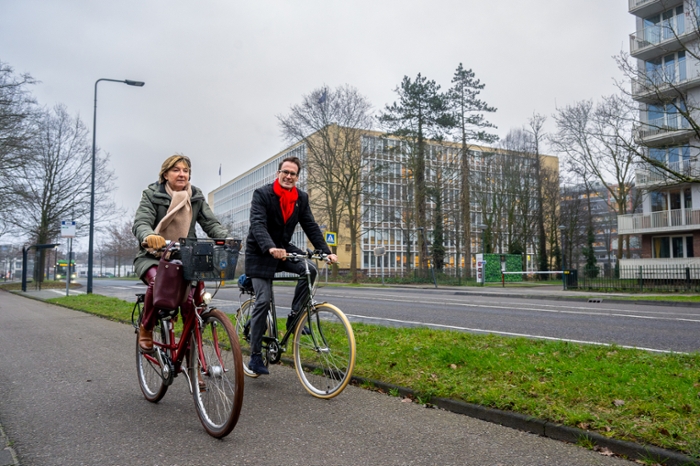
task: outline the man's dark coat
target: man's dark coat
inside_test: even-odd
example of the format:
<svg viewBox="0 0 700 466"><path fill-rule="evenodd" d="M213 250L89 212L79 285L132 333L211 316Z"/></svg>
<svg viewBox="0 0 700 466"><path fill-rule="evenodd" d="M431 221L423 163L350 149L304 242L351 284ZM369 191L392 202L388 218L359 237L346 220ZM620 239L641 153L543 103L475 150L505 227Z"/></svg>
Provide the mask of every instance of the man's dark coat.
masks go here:
<svg viewBox="0 0 700 466"><path fill-rule="evenodd" d="M320 229L315 221L310 208L307 193L297 189L298 197L293 213L286 223L283 219L279 198L274 192L272 184L257 188L253 194L250 213L250 227L246 242L245 259L245 274L250 277L272 279L280 261L272 257L268 250L272 248L282 248L289 252L303 253L303 251L290 242L296 226L300 225L313 246L327 254L331 254Z"/></svg>

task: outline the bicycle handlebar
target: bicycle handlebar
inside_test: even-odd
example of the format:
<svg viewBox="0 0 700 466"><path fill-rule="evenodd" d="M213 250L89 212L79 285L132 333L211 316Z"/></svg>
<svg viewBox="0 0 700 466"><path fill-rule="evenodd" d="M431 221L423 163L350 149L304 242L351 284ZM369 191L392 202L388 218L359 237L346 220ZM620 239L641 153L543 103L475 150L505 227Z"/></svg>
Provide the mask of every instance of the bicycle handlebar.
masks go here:
<svg viewBox="0 0 700 466"><path fill-rule="evenodd" d="M226 238L222 239L216 238L210 238L211 241L214 241L214 246L222 246L226 249L231 247L230 243L236 240L233 238ZM169 240L165 241L166 245L162 248L155 250L162 253L172 244L172 250L180 250L180 243L171 241ZM141 246L146 248L148 246L146 242L142 242Z"/></svg>
<svg viewBox="0 0 700 466"><path fill-rule="evenodd" d="M313 251L309 250L308 249L306 253L287 253L285 257L293 261L297 261L302 258L314 259L319 260L323 260L328 263L332 263L330 259L328 258L328 254L323 253L319 250Z"/></svg>

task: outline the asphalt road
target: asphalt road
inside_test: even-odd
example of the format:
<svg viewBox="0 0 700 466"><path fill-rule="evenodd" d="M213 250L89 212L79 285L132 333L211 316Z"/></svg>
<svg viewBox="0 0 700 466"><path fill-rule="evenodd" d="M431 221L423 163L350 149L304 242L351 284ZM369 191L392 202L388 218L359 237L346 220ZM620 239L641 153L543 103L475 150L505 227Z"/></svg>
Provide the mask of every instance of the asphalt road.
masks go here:
<svg viewBox="0 0 700 466"><path fill-rule="evenodd" d="M317 293L318 300L331 302L343 310L352 321L362 321L386 325L422 325L473 332L567 340L577 342L620 345L660 351L694 352L700 350L700 344L696 336L700 333L700 307L649 305L611 301L605 296L602 303L593 303L546 299L547 295L555 297L570 297L592 293L563 292L559 286L540 288L475 288L445 289L323 287ZM145 289L138 281L95 280L95 292L132 300L134 293ZM239 305L239 294L236 287L219 289L213 303L226 312L235 312ZM294 289L290 286L275 286L278 315L287 316ZM523 294L533 295L526 299L517 296Z"/></svg>
<svg viewBox="0 0 700 466"><path fill-rule="evenodd" d="M613 465L634 464L561 442L436 409L429 409L392 397L349 386L339 397L326 401L313 398L304 391L291 368L275 365L270 376L246 380L243 412L234 432L222 441L207 436L199 422L183 377L177 379L160 404L145 402L138 387L134 359L135 336L131 327L0 291L0 420L23 465L213 465L236 464L276 465L400 465Z"/></svg>

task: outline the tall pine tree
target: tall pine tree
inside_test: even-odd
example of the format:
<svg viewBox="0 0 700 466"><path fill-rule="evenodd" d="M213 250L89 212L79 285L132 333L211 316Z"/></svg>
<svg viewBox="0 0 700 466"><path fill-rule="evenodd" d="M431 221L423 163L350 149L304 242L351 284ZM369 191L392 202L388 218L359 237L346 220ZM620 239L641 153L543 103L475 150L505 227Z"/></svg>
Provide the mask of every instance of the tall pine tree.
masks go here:
<svg viewBox="0 0 700 466"><path fill-rule="evenodd" d="M399 97L398 101L386 106L384 112L380 115L379 120L387 129L389 134L400 138L406 141L409 152L409 167L412 173L414 185L415 228L426 228L427 219L426 208L427 203L426 168L427 143L429 139L442 139L444 133L454 125L452 116L449 111L448 103L445 95L440 92L440 86L432 80L428 80L419 73L414 81L405 75L401 84L395 91ZM425 273L427 270L427 258L425 252L424 235L418 235L419 266Z"/></svg>
<svg viewBox="0 0 700 466"><path fill-rule="evenodd" d="M470 193L471 181L470 158L470 145L475 144L491 144L498 140L498 136L487 131L488 128L495 128L497 127L485 119L484 113L494 112L498 109L487 104L478 97L485 85L475 78L475 74L471 69L465 70L461 62L455 71L452 81L453 86L449 90L447 94L448 102L453 118L455 138L461 145L461 210L461 220L464 234L463 238L465 254L465 274L468 279L471 274L471 205ZM461 260L459 256L460 246L458 242L457 247L457 254L458 274Z"/></svg>

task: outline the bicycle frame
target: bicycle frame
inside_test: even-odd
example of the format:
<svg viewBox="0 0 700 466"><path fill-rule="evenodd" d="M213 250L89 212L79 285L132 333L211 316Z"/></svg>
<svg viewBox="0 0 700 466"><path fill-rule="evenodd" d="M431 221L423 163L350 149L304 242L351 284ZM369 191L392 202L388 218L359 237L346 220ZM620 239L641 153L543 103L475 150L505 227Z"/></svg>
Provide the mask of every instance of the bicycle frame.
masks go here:
<svg viewBox="0 0 700 466"><path fill-rule="evenodd" d="M159 319L166 324L169 337L168 343L154 342L155 354L144 354L145 358L150 362L159 366L164 374L163 378L167 385L171 384L174 376L182 372L189 378L186 371L182 369L182 364L186 357L190 342L190 335L194 335L196 343L198 347L199 361L204 371L207 371L206 361L202 360L202 336L200 330L201 314L208 310L208 306L203 303L202 297L205 287L204 281L197 281L195 288L188 293L193 294L192 298L195 305L194 311L184 318L182 332L179 341L175 342L175 335L172 317L176 315L177 311L170 311L168 316ZM217 350L217 356L220 362L221 356L218 341L215 341ZM163 350L168 359L162 359Z"/></svg>
<svg viewBox="0 0 700 466"><path fill-rule="evenodd" d="M286 345L290 337L293 336L293 328L288 326L281 340L279 336L275 301L274 296L274 286L270 290L271 294L270 307L268 313L271 317L273 324L271 331L272 335L269 337L263 336L263 342L268 344L272 343L277 345L280 349L282 353L286 352ZM310 275L309 263L306 259L307 255L287 254L287 259L299 259L304 260L305 269L305 273L308 289L308 296L299 313L308 320L309 318L309 310L314 306L318 304L314 300L314 295L320 274L317 274L316 281L312 283ZM301 277L280 277L275 279L278 281L293 281L298 282Z"/></svg>

